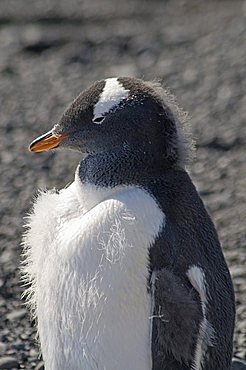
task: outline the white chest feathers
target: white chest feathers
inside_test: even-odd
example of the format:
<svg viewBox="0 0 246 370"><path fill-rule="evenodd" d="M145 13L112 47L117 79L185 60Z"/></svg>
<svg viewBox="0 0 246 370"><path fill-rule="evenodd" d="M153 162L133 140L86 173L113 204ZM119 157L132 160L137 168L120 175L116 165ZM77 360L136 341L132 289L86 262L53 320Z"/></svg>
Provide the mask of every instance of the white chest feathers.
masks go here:
<svg viewBox="0 0 246 370"><path fill-rule="evenodd" d="M148 251L164 222L164 216L153 198L144 189L129 187L109 189L99 189L93 186L83 186L77 179L72 185L58 193L50 192L40 195L35 203L33 213L30 218L24 243L26 250L26 265L25 270L27 278L32 283L31 292L31 302L37 316L39 337L46 370L89 370L93 369L106 370L119 370L132 369L151 370L150 332L151 300L147 292L148 266Z"/></svg>

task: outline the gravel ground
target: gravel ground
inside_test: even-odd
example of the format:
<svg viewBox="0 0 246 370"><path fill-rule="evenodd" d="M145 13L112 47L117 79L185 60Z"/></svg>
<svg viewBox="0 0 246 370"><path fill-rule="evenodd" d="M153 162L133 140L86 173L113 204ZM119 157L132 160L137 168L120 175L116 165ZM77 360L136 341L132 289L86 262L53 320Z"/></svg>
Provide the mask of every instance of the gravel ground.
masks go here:
<svg viewBox="0 0 246 370"><path fill-rule="evenodd" d="M79 157L73 153L42 153L38 155L28 153L26 148L33 138L49 129L69 102L83 89L95 80L116 75L127 75L150 79L161 79L178 98L179 103L190 113L192 129L197 142L197 154L189 170L216 224L233 279L236 294L237 318L235 337L235 355L246 359L246 290L245 286L246 270L245 206L246 190L245 182L246 100L242 90L246 85L246 45L245 41L246 23L246 1L234 0L222 1L189 0L185 1L129 0L122 2L111 0L35 0L0 0L0 147L1 171L0 194L1 203L0 248L0 369L33 369L41 363L38 347L35 340L35 328L21 299L23 289L20 284L19 271L23 217L29 209L37 188L62 187L71 181Z"/></svg>

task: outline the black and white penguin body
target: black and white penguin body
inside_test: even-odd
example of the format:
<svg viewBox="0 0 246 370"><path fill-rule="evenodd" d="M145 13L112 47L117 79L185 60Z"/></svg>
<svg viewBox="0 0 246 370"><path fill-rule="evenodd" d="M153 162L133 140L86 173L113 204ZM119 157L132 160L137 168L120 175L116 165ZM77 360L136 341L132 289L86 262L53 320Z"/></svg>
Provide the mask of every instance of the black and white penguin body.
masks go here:
<svg viewBox="0 0 246 370"><path fill-rule="evenodd" d="M42 193L35 203L24 241L26 257L25 271L27 280L31 283L30 302L37 318L39 336L46 370L116 370L231 370L232 342L234 326L234 295L230 275L224 259L214 226L185 168L187 159L188 143L178 119L168 106L168 97L160 87L134 78L112 78L97 82L79 96L64 113L60 121L51 131L35 140L29 150L39 152L60 146L80 151L85 157L78 166L73 184L61 191Z"/></svg>

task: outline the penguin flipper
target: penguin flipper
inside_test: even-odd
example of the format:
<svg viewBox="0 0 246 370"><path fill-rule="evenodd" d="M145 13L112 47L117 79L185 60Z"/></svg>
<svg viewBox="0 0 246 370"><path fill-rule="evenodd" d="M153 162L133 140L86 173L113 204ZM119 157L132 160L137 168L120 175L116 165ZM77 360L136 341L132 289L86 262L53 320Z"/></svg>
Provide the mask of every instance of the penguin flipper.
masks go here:
<svg viewBox="0 0 246 370"><path fill-rule="evenodd" d="M153 370L167 369L170 370L181 370L189 369L194 360L194 355L198 332L200 323L203 317L200 303L195 291L189 285L187 281L175 275L169 270L164 268L158 271L153 271L151 279L152 309L152 362Z"/></svg>

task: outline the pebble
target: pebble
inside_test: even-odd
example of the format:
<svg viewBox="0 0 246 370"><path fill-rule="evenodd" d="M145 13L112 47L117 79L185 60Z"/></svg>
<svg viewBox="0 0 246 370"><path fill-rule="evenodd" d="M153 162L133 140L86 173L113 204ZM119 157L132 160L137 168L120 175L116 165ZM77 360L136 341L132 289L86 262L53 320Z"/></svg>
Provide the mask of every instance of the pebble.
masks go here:
<svg viewBox="0 0 246 370"><path fill-rule="evenodd" d="M0 355L3 355L6 351L7 347L6 343L0 342Z"/></svg>
<svg viewBox="0 0 246 370"><path fill-rule="evenodd" d="M29 352L30 357L36 357L37 359L38 355L38 351L32 348Z"/></svg>
<svg viewBox="0 0 246 370"><path fill-rule="evenodd" d="M0 370L12 370L19 367L18 365L18 361L13 357L4 357L0 358Z"/></svg>
<svg viewBox="0 0 246 370"><path fill-rule="evenodd" d="M15 310L14 310L8 314L6 315L7 319L11 321L12 320L19 320L23 318L23 316L24 318L27 312L26 309L17 309Z"/></svg>
<svg viewBox="0 0 246 370"><path fill-rule="evenodd" d="M44 364L45 363L41 362L35 367L35 370L44 370Z"/></svg>

